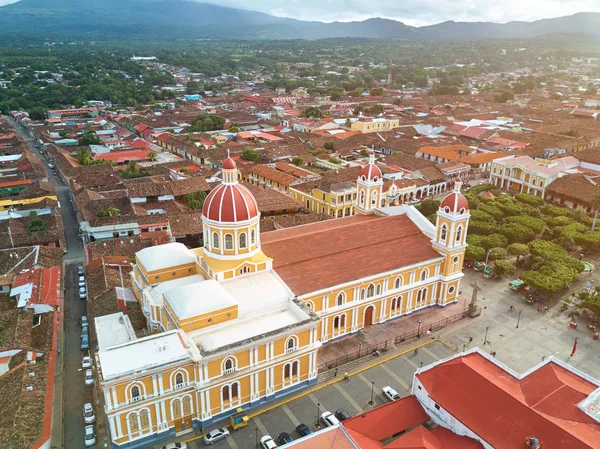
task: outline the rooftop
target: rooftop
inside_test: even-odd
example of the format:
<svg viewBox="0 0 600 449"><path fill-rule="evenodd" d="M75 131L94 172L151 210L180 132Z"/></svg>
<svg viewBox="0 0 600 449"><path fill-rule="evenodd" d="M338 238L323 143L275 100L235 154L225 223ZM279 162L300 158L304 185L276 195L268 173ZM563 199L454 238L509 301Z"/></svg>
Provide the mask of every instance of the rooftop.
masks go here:
<svg viewBox="0 0 600 449"><path fill-rule="evenodd" d="M137 259L147 272L159 270L189 264L195 262L194 254L188 250L184 244L180 243L170 243L160 246L145 248L137 253Z"/></svg>
<svg viewBox="0 0 600 449"><path fill-rule="evenodd" d="M99 350L104 350L113 346L129 342L136 339L135 333L128 317L121 312L95 318L95 325L98 338Z"/></svg>
<svg viewBox="0 0 600 449"><path fill-rule="evenodd" d="M219 282L212 279L211 279L170 289L164 292L165 299L168 303L179 320L184 320L233 306L237 304L235 300Z"/></svg>
<svg viewBox="0 0 600 449"><path fill-rule="evenodd" d="M131 373L187 359L191 356L182 336L183 332L177 330L173 330L130 341L126 343L106 348L97 352L100 363L100 368L104 380L110 380Z"/></svg>

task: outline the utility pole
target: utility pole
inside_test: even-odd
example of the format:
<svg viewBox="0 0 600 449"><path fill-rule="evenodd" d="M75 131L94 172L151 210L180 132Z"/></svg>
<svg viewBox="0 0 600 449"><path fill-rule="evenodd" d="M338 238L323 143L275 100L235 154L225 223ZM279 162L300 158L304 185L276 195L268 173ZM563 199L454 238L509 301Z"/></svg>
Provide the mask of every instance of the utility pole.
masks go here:
<svg viewBox="0 0 600 449"><path fill-rule="evenodd" d="M374 403L374 387L375 383L376 382L372 381L371 398L369 402L369 405L373 405Z"/></svg>
<svg viewBox="0 0 600 449"><path fill-rule="evenodd" d="M518 315L518 319L517 323L516 328L519 328L519 325L521 316L522 310L520 310Z"/></svg>
<svg viewBox="0 0 600 449"><path fill-rule="evenodd" d="M390 53L389 58L388 77L387 81L387 85L390 86L392 85L392 57Z"/></svg>

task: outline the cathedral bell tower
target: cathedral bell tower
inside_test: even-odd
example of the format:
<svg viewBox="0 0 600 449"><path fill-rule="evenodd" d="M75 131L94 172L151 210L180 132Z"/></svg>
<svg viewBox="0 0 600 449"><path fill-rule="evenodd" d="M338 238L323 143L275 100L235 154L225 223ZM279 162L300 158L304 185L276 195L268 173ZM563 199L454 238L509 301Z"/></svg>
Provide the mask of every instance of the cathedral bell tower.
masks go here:
<svg viewBox="0 0 600 449"><path fill-rule="evenodd" d="M464 262L464 256L467 245L466 238L470 215L468 202L461 192L462 181L457 177L454 187L453 192L445 197L437 211L436 234L432 242L433 248L446 257L442 266L441 273L443 279L440 292L439 300L443 305L457 300L460 280L463 275L462 271Z"/></svg>
<svg viewBox="0 0 600 449"><path fill-rule="evenodd" d="M357 195L355 203L355 209L357 214L365 215L374 213L374 210L381 206L382 194L383 178L381 170L375 163L375 153L371 149L369 157L369 164L362 169L357 180Z"/></svg>

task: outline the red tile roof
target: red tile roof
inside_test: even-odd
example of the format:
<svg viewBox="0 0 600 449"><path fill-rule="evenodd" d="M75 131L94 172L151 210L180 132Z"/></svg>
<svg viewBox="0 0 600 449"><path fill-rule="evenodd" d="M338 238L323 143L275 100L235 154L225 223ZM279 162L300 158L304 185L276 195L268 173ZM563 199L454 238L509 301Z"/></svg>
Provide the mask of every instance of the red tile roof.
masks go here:
<svg viewBox="0 0 600 449"><path fill-rule="evenodd" d="M42 276L42 281L40 303L56 306L60 306L60 289L61 291L60 283L61 271L60 267L53 267L49 268L43 269Z"/></svg>
<svg viewBox="0 0 600 449"><path fill-rule="evenodd" d="M466 356L455 358L416 375L431 398L456 419L494 447L510 449L522 449L526 438L534 436L542 442L544 449L566 448L573 449L591 449L600 447L600 424L577 408L577 404L595 390L597 386L553 362L549 362L521 379L517 378L479 353L471 353Z"/></svg>
<svg viewBox="0 0 600 449"><path fill-rule="evenodd" d="M388 217L372 216L354 216L297 227L264 233L262 237L262 248L265 254L274 259L274 269L296 295L302 295L369 276L441 257L432 247L429 238L405 215Z"/></svg>

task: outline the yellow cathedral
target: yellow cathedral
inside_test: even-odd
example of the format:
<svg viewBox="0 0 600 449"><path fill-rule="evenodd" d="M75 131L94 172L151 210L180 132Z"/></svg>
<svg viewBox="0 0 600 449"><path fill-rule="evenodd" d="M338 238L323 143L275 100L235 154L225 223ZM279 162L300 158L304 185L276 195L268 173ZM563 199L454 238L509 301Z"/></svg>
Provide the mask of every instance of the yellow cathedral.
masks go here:
<svg viewBox="0 0 600 449"><path fill-rule="evenodd" d="M260 212L252 194L240 182L236 164L230 157L223 162L222 183L207 196L202 212L204 247L191 250L177 242L139 250L132 275L133 290L146 317L150 335L137 339L127 315L120 313L100 317L95 320L98 343L95 359L113 445L122 448L148 447L226 419L239 407L250 409L317 382L317 352L323 343L429 306L443 306L457 301L469 218L468 202L460 192L461 183L458 179L453 192L442 201L435 226L410 205L379 207L382 196L383 177L372 156L357 180L358 193L355 205L358 215L260 234Z"/></svg>

